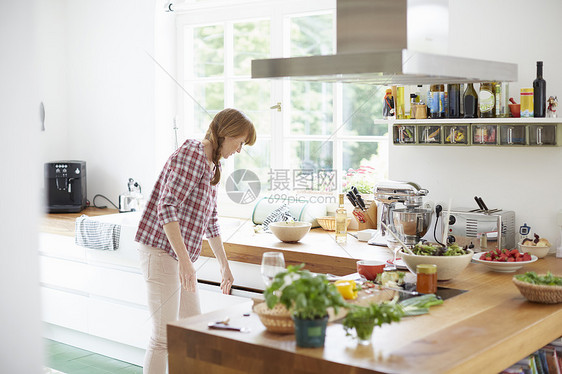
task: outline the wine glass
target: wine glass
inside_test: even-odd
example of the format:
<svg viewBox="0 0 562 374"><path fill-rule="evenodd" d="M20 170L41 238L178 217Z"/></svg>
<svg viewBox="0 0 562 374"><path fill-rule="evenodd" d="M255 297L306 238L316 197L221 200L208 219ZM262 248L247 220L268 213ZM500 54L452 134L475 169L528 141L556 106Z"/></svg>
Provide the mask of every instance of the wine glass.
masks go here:
<svg viewBox="0 0 562 374"><path fill-rule="evenodd" d="M393 251L393 257L392 264L396 270L397 251L402 247L400 242L389 232L387 234L387 238L388 248ZM404 236L403 225L399 224L398 225L394 224L389 224L391 225L387 225L387 229L396 235L400 240L404 241Z"/></svg>
<svg viewBox="0 0 562 374"><path fill-rule="evenodd" d="M267 288L272 284L276 274L284 270L285 268L285 263L283 253L279 252L265 252L262 257L261 270L262 277Z"/></svg>

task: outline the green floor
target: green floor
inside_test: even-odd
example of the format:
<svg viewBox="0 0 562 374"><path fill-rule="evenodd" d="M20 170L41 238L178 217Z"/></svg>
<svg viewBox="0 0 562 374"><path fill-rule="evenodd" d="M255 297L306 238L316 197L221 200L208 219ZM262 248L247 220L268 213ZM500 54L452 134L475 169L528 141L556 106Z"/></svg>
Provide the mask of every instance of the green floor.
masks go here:
<svg viewBox="0 0 562 374"><path fill-rule="evenodd" d="M142 367L101 355L97 354L78 348L47 339L44 339L45 345L45 353L46 361L45 366L67 374L142 374Z"/></svg>

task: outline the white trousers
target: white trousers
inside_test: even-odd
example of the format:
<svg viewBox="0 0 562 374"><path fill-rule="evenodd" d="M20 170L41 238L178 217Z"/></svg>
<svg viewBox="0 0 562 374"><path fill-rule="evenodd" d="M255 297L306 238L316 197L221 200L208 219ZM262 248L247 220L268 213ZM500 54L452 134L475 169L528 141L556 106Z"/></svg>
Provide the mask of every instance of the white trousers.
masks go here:
<svg viewBox="0 0 562 374"><path fill-rule="evenodd" d="M178 261L161 249L140 244L139 252L142 272L146 281L147 288L148 304L152 325L152 330L144 361L143 374L165 374L167 370L167 342L166 325L171 322L201 313L198 292L188 292L180 286L178 270Z"/></svg>

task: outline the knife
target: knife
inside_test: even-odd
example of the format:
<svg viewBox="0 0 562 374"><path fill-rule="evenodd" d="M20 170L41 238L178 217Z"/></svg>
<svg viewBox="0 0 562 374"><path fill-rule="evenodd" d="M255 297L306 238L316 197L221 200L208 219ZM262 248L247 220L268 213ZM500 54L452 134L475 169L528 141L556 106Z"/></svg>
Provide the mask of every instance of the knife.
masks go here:
<svg viewBox="0 0 562 374"><path fill-rule="evenodd" d="M245 327L236 327L225 324L221 322L211 322L208 324L208 328L212 329L223 330L236 331L244 333L246 333L250 332L250 329Z"/></svg>
<svg viewBox="0 0 562 374"><path fill-rule="evenodd" d="M348 191L346 194L346 195L348 199L354 207L355 208L359 208L358 203L352 191Z"/></svg>
<svg viewBox="0 0 562 374"><path fill-rule="evenodd" d="M366 210L365 203L362 197L358 190L357 192L357 187L353 186L350 188L352 189L356 199L357 199L357 203L358 203L362 210Z"/></svg>
<svg viewBox="0 0 562 374"><path fill-rule="evenodd" d="M364 211L366 210L366 207L364 202L356 187L352 185L351 190L358 204L360 209Z"/></svg>

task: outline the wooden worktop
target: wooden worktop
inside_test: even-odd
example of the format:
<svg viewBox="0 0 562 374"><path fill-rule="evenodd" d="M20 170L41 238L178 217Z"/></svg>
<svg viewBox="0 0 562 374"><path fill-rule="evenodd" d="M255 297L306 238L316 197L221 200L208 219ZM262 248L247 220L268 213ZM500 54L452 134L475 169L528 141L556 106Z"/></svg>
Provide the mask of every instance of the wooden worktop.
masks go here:
<svg viewBox="0 0 562 374"><path fill-rule="evenodd" d="M178 321L168 326L168 338L170 374L193 372L226 373L497 373L562 335L562 304L551 305L530 303L523 298L511 280L514 273L499 273L490 271L484 264L471 263L461 275L439 285L469 291L446 300L443 305L431 308L430 314L405 318L401 322L376 328L371 346L358 346L352 338L346 337L342 325L334 322L328 326L325 348L312 349L296 348L294 335L278 335L267 332L255 314L242 315L251 311L251 302L231 308ZM548 270L562 275L562 260L550 255L517 271L519 273L532 270L542 274ZM247 334L226 331L208 330L208 322L222 320L229 316L231 325L249 327L252 331Z"/></svg>
<svg viewBox="0 0 562 374"><path fill-rule="evenodd" d="M389 250L382 247L375 247L360 241L348 234L347 244L336 244L334 232L325 231L321 228L313 229L297 243L285 243L280 241L272 233L255 232L253 223L249 220L241 221L237 228L221 228L221 234L228 259L253 264L260 264L263 252L276 251L283 253L287 265L306 263L309 270L320 273L329 273L337 275L344 275L356 272L356 259L387 260L391 255ZM201 256L214 257L213 253L208 243L204 240Z"/></svg>
<svg viewBox="0 0 562 374"><path fill-rule="evenodd" d="M82 215L95 216L119 213L118 209L101 209L92 207L88 207L78 213L52 213L44 215L40 223L40 230L41 232L74 237L75 231L75 220Z"/></svg>

